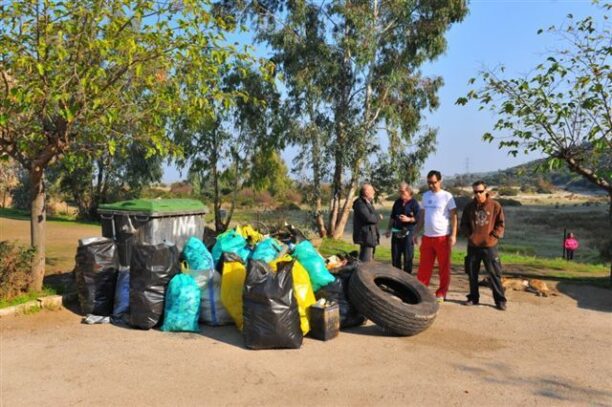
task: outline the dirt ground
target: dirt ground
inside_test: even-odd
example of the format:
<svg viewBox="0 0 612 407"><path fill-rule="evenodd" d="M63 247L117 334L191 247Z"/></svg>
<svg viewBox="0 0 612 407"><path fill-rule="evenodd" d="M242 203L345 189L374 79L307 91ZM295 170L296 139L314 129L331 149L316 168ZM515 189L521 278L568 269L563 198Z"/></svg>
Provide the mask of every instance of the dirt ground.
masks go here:
<svg viewBox="0 0 612 407"><path fill-rule="evenodd" d="M203 327L200 334L132 330L108 325L80 325L81 317L72 310L44 311L34 315L0 318L0 406L55 405L302 405L316 406L339 405L474 405L487 406L510 405L612 405L612 292L607 289L564 283L557 284L558 296L542 298L523 292L509 292L509 308L505 313L495 309L488 289L482 289L481 307L467 307L459 304L464 297L467 282L462 274L455 274L448 302L444 303L433 326L415 337L388 337L372 323L341 333L339 337L326 343L306 338L300 350L249 351L244 348L241 336L234 327Z"/></svg>

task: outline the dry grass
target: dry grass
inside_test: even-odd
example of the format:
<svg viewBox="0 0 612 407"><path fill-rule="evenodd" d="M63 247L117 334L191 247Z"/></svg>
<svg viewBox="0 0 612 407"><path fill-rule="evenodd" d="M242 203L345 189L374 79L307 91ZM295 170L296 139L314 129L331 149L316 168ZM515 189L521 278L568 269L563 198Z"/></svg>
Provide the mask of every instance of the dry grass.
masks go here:
<svg viewBox="0 0 612 407"><path fill-rule="evenodd" d="M48 221L47 226L46 235L47 275L56 274L71 271L74 267L74 259L79 239L84 237L97 236L101 236L101 229L99 225L83 224L75 222L55 221ZM30 234L29 221L27 220L0 218L0 240L14 240L27 245L30 241Z"/></svg>

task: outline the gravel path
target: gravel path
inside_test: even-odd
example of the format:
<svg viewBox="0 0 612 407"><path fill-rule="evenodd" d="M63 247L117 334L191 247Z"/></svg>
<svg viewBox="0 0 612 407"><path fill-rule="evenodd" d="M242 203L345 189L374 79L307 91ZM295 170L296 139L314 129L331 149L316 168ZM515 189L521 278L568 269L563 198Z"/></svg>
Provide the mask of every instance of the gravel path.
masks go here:
<svg viewBox="0 0 612 407"><path fill-rule="evenodd" d="M312 406L343 405L475 405L484 406L515 405L612 405L612 291L583 285L559 284L559 296L540 298L525 292L511 292L508 311L495 310L488 288L482 290L481 306L467 308L458 303L464 298L466 283L463 275L455 274L449 301L442 305L438 318L430 329L414 337L388 337L372 324L346 332L328 343L306 338L301 350L250 351L243 348L241 336L234 327L212 328L203 326L201 334L174 334L126 329L107 325L88 326L80 324L80 316L69 310L45 311L33 315L0 318L0 406L61 405L141 406L164 405L289 405Z"/></svg>

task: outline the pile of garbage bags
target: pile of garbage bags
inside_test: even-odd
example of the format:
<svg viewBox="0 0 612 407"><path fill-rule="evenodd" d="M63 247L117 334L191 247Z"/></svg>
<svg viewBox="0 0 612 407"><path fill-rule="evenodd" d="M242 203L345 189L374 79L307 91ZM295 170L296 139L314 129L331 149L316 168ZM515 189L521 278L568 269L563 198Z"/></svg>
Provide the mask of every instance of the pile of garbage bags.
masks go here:
<svg viewBox="0 0 612 407"><path fill-rule="evenodd" d="M335 257L325 260L301 232L290 226L282 233L266 236L249 225L228 230L217 237L213 247L207 247L199 237L192 236L186 242L181 254L172 243L157 244L135 243L131 252L130 267L119 267L116 243L107 238L92 239L77 249L75 274L82 311L90 316L110 317L111 322L139 329L158 328L166 332L200 332L199 323L215 326L234 324L242 333L246 347L253 349L298 348L311 329L308 310L316 302L339 308L341 329L363 324L365 319L348 300L348 282L356 266L356 260Z"/></svg>

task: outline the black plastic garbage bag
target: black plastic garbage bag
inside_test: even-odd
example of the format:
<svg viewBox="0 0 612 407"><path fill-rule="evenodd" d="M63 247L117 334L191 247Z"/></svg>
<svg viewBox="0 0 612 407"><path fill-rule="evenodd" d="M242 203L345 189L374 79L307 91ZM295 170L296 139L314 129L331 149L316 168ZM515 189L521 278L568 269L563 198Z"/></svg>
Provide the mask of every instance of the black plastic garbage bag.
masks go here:
<svg viewBox="0 0 612 407"><path fill-rule="evenodd" d="M243 334L246 346L251 349L298 348L302 345L303 338L297 301L293 294L293 284L292 269L294 261L277 263L278 268L276 272L266 263L252 259L249 263L243 294L243 313L244 317Z"/></svg>
<svg viewBox="0 0 612 407"><path fill-rule="evenodd" d="M334 281L318 290L315 294L317 300L323 298L329 301L333 301L339 304L340 311L340 328L343 329L362 325L366 319L350 302L348 298L348 292L349 282L353 272L356 270L358 263L353 263L339 269L335 274L335 279Z"/></svg>
<svg viewBox="0 0 612 407"><path fill-rule="evenodd" d="M101 238L78 247L76 256L75 277L81 309L83 314L92 314L102 316L109 316L113 310L113 302L117 275L118 259L116 244L110 239Z"/></svg>
<svg viewBox="0 0 612 407"><path fill-rule="evenodd" d="M143 329L150 329L160 323L163 315L165 294L167 286L173 276L180 272L179 253L176 246L163 243L155 245L142 244L133 246L132 251L130 271L130 283L129 301L130 315L129 322L131 326Z"/></svg>

